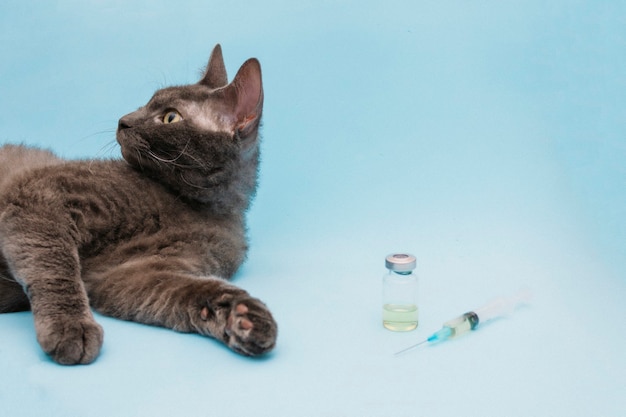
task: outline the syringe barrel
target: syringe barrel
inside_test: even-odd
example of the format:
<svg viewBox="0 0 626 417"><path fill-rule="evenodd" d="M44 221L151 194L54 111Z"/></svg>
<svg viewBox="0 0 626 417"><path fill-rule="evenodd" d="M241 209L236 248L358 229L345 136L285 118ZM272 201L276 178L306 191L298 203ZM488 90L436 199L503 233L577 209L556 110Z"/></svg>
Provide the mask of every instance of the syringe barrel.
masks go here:
<svg viewBox="0 0 626 417"><path fill-rule="evenodd" d="M524 289L519 291L510 297L500 297L473 311L479 317L479 323L483 323L491 319L511 314L518 306L528 302L532 296L531 291Z"/></svg>
<svg viewBox="0 0 626 417"><path fill-rule="evenodd" d="M509 305L504 298L498 298L493 300L487 304L479 308L474 310L474 312L478 317L480 323L483 323L494 318L502 316L510 313Z"/></svg>

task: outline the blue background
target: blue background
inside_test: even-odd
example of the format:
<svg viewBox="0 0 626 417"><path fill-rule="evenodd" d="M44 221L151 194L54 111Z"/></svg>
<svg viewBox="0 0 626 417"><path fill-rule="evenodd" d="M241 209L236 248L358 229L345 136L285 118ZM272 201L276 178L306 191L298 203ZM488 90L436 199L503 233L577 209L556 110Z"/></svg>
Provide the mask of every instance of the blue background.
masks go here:
<svg viewBox="0 0 626 417"><path fill-rule="evenodd" d="M606 1L292 1L127 1L66 0L38 2L8 0L0 13L0 142L20 142L50 148L68 158L114 157L120 153L113 136L118 118L144 104L156 88L197 81L215 43L221 43L230 77L252 55L262 62L265 93L261 187L249 217L251 252L235 282L269 304L280 324L279 344L273 353L259 361L238 356L211 339L96 316L105 329L105 343L99 360L90 366L62 367L51 362L36 344L31 313L0 314L0 414L8 416L387 416L626 416L626 338L626 3ZM391 333L381 325L381 278L387 253L409 250L419 259L421 322L414 333ZM536 293L532 304L467 336L396 358L391 354L429 335L448 319L525 285Z"/></svg>

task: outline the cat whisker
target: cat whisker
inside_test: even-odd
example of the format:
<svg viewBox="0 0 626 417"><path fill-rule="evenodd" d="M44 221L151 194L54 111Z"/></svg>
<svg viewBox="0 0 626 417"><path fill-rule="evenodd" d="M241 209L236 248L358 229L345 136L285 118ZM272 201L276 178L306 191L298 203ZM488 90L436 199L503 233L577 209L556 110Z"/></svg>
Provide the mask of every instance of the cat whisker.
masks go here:
<svg viewBox="0 0 626 417"><path fill-rule="evenodd" d="M148 154L155 159L165 164L171 164L180 168L192 168L190 169L201 167L203 166L202 162L192 155L187 152L187 149L191 140L189 138L184 148L179 152L177 156L167 159L163 157L158 155L152 151L148 149ZM196 162L198 164L196 165L182 164L176 163L183 156Z"/></svg>
<svg viewBox="0 0 626 417"><path fill-rule="evenodd" d="M183 172L181 172L180 175L181 180L187 185L194 188L203 190L207 190L210 189L209 187L197 185L190 182L186 179Z"/></svg>
<svg viewBox="0 0 626 417"><path fill-rule="evenodd" d="M117 144L117 140L112 140L108 142L108 143L101 147L99 151L97 152L95 157L90 160L88 168L91 172L91 169L93 164L98 162L99 159L103 157L105 153L108 153L110 157L112 153Z"/></svg>
<svg viewBox="0 0 626 417"><path fill-rule="evenodd" d="M114 139L113 139L101 147L96 154L94 158L94 160L100 159L108 154L108 156L112 156L112 153L114 149L118 146L118 142Z"/></svg>
<svg viewBox="0 0 626 417"><path fill-rule="evenodd" d="M191 159L198 164L195 166L199 168L205 167L205 165L206 163L196 157L191 154L187 154L186 152L186 156Z"/></svg>
<svg viewBox="0 0 626 417"><path fill-rule="evenodd" d="M107 153L110 155L112 151L116 148L117 148L118 144L117 140L113 139L103 146L102 146L100 150L97 154L98 156L103 155Z"/></svg>
<svg viewBox="0 0 626 417"><path fill-rule="evenodd" d="M13 283L15 283L17 282L13 279L7 277L2 274L0 274L0 280Z"/></svg>
<svg viewBox="0 0 626 417"><path fill-rule="evenodd" d="M152 151L149 150L147 153L153 158L160 162L161 162L167 165L172 165L181 168L194 168L194 166L192 165L187 165L181 164L174 162L176 161L182 156L182 152L178 157L171 159L167 159L159 156Z"/></svg>
<svg viewBox="0 0 626 417"><path fill-rule="evenodd" d="M169 158L162 156L158 155L158 154L151 150L147 150L147 152L150 156L158 161L163 163L166 164L179 165L175 163L181 156L181 154L175 157Z"/></svg>
<svg viewBox="0 0 626 417"><path fill-rule="evenodd" d="M186 151L188 147L191 140L192 139L188 139L184 147L180 152L178 156L177 156L171 161L174 162L179 159L180 159L180 157L186 154L187 154ZM190 156L189 154L188 156Z"/></svg>
<svg viewBox="0 0 626 417"><path fill-rule="evenodd" d="M141 152L139 150L135 150L135 151L137 155L137 162L138 166L142 169L143 172L144 168L143 163L142 156Z"/></svg>
<svg viewBox="0 0 626 417"><path fill-rule="evenodd" d="M95 136L106 134L108 135L115 134L116 130L116 129L112 128L114 129L106 129L95 132L85 136L79 139L81 142L86 140Z"/></svg>

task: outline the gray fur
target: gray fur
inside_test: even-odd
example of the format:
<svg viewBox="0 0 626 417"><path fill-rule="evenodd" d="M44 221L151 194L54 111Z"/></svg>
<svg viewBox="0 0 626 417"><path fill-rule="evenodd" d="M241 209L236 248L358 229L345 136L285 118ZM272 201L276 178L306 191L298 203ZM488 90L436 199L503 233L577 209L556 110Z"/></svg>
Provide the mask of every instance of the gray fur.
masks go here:
<svg viewBox="0 0 626 417"><path fill-rule="evenodd" d="M246 61L228 85L219 44L214 50L205 74L198 84L160 89L146 105L120 119L117 134L124 160L64 161L47 151L11 145L0 146L0 313L32 309L38 341L45 352L60 364L87 364L96 359L103 341L103 331L93 318L91 308L110 316L214 337L243 355L258 355L273 349L277 334L276 322L264 304L225 280L236 272L246 255L245 214L256 189L259 157L259 130L263 100L260 65L254 58ZM174 109L183 119L167 125L164 119Z"/></svg>

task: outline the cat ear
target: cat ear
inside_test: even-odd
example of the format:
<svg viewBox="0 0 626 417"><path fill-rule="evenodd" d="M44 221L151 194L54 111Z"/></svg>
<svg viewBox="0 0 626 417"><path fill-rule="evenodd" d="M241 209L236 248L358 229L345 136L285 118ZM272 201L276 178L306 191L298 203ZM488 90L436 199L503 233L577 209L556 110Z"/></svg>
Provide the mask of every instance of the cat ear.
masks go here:
<svg viewBox="0 0 626 417"><path fill-rule="evenodd" d="M220 44L217 44L214 48L209 59L209 61L202 79L201 79L199 83L213 89L224 87L228 84L227 76Z"/></svg>
<svg viewBox="0 0 626 417"><path fill-rule="evenodd" d="M231 83L223 89L224 98L228 114L227 118L230 122L234 132L238 133L240 137L244 138L252 134L259 124L262 112L263 98L263 94L261 70L260 64L258 60L251 58L244 63Z"/></svg>

